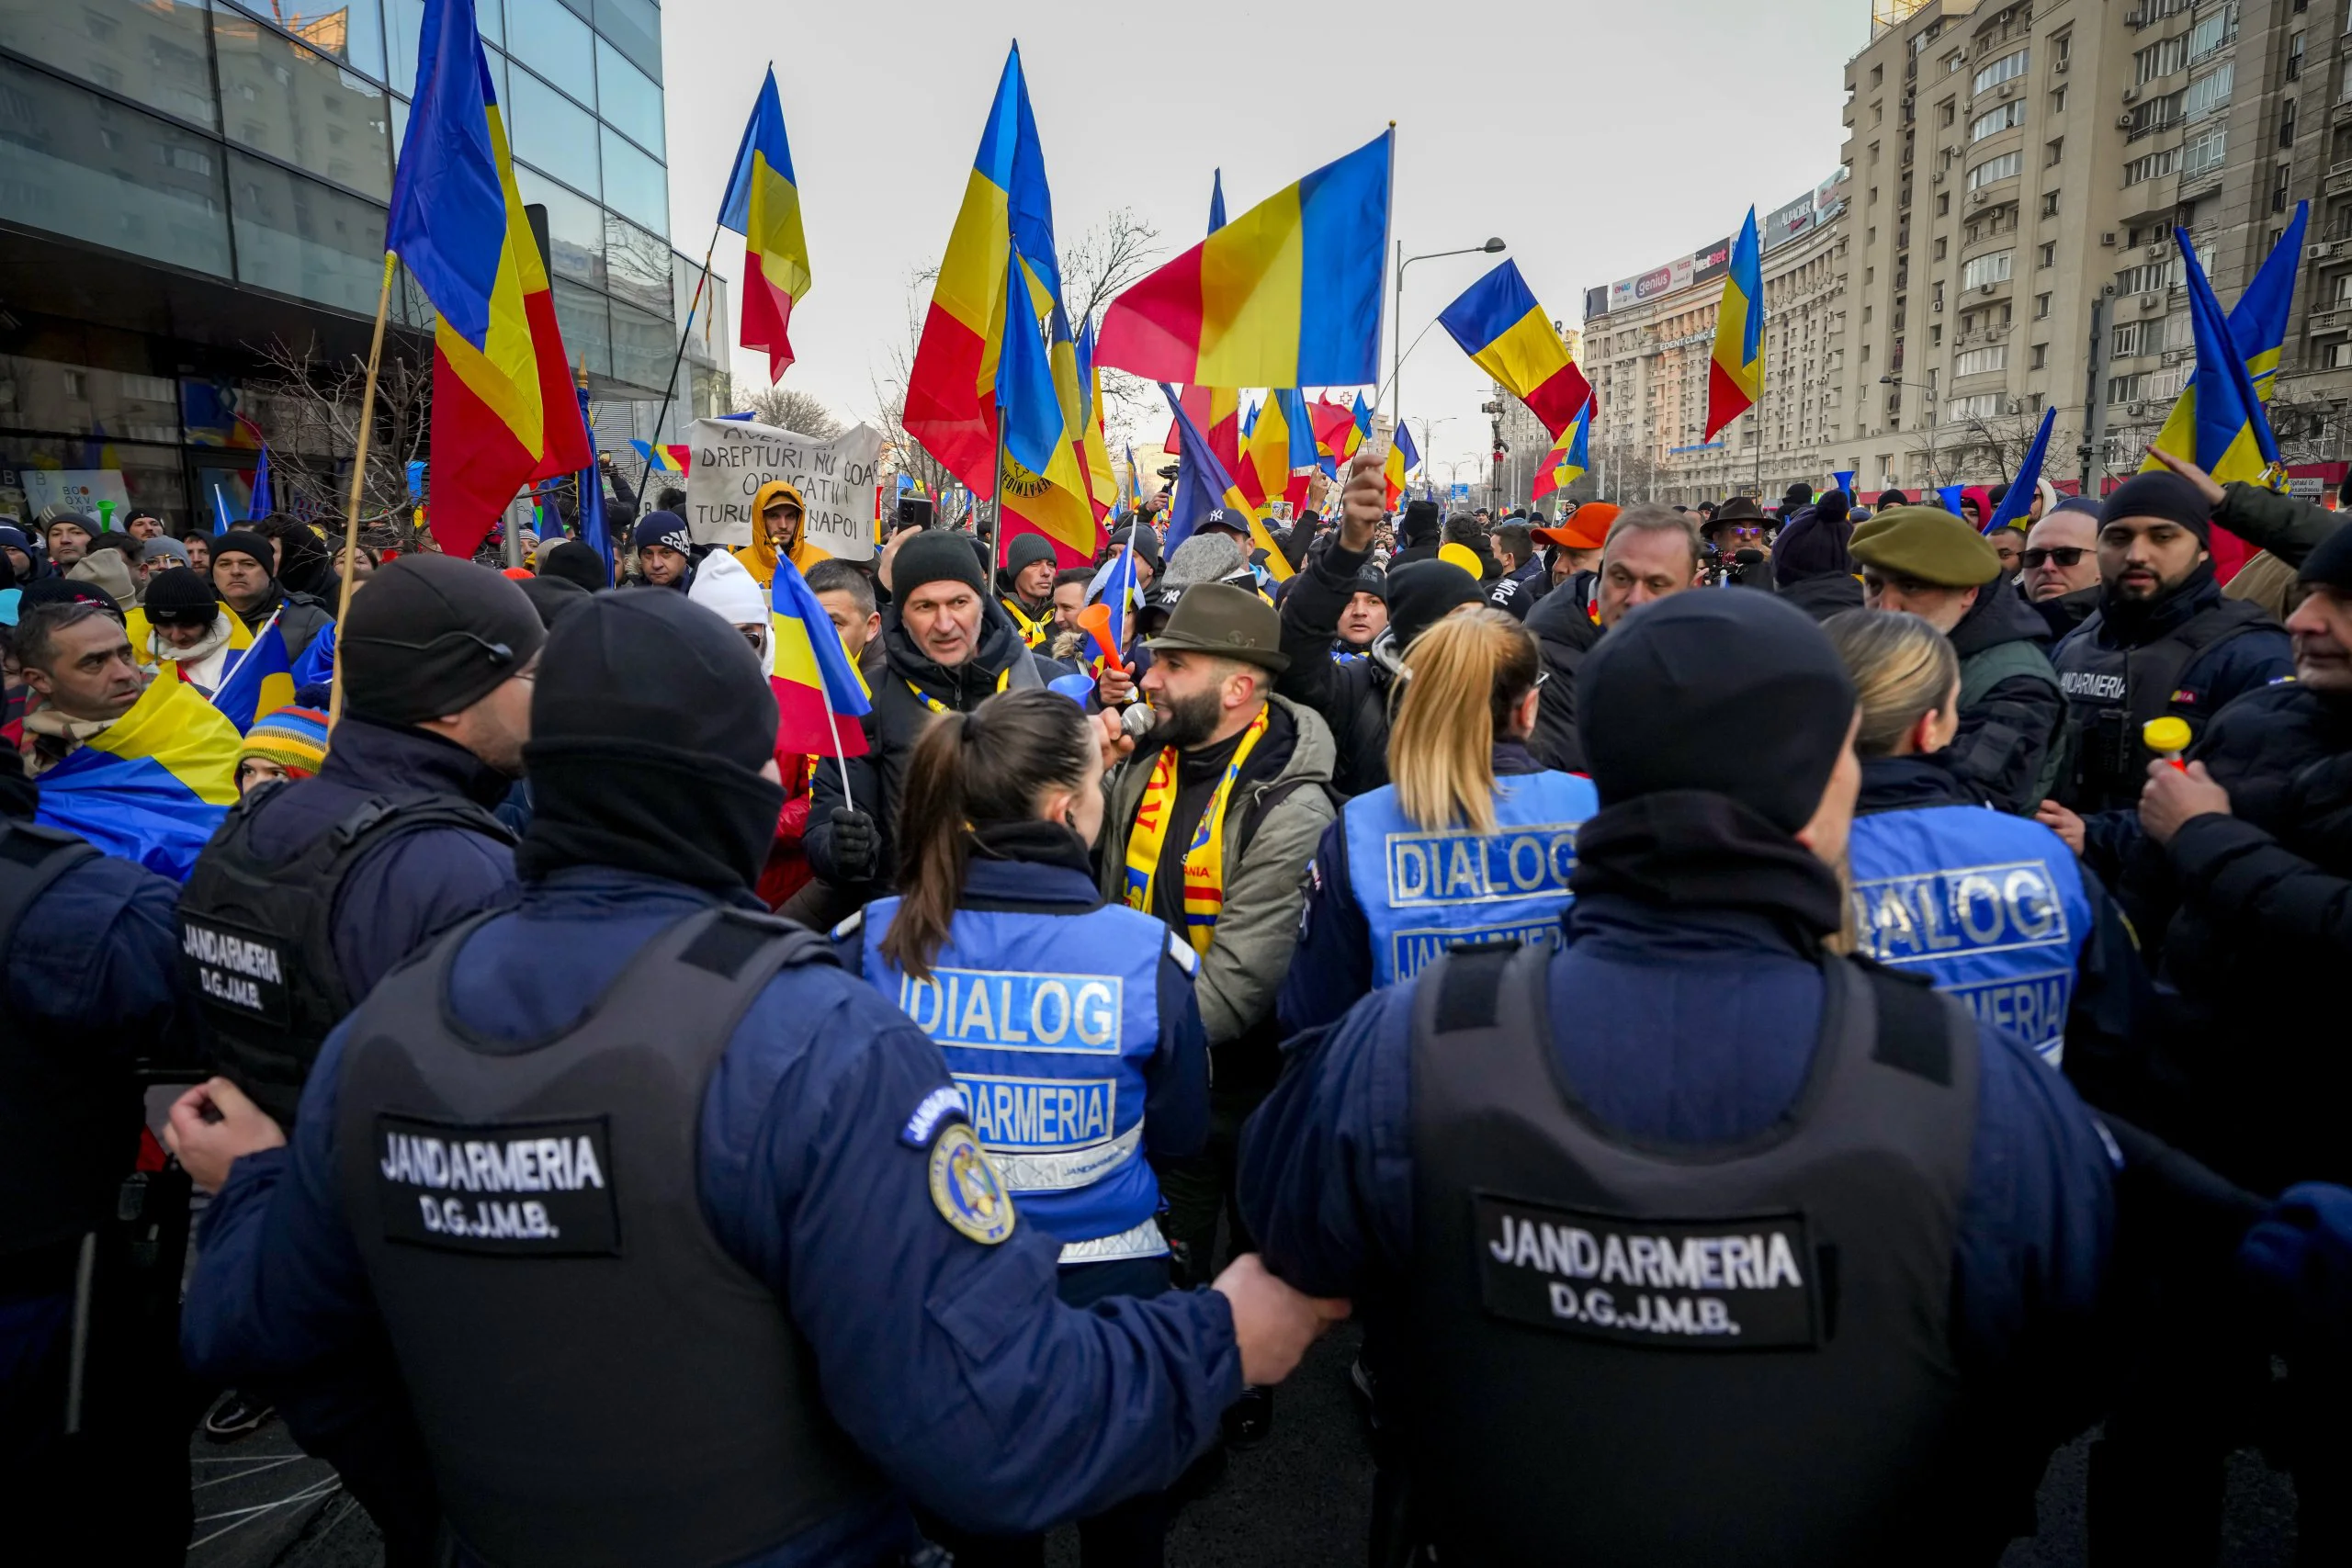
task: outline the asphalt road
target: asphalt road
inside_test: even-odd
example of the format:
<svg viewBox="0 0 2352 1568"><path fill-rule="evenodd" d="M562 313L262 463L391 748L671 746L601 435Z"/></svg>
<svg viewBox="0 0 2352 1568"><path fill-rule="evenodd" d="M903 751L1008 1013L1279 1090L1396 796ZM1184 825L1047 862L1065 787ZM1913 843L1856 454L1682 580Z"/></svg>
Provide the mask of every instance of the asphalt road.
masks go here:
<svg viewBox="0 0 2352 1568"><path fill-rule="evenodd" d="M1275 1425L1265 1443L1232 1457L1221 1479L1181 1512L1171 1529L1167 1560L1175 1568L1362 1568L1371 1494L1371 1458L1348 1380L1361 1334L1345 1325L1321 1343L1277 1396ZM368 1520L337 1487L329 1467L298 1455L276 1424L228 1448L197 1443L198 1521L189 1568L375 1568L381 1551ZM2233 1458L2223 1568L2292 1568L2292 1485L2249 1451ZM2082 1509L2085 1439L2062 1450L2053 1459L2039 1496L2040 1532L2009 1547L2000 1568L2077 1568L2086 1562ZM1080 1568L1075 1532L1065 1529L1048 1540L1048 1568Z"/></svg>

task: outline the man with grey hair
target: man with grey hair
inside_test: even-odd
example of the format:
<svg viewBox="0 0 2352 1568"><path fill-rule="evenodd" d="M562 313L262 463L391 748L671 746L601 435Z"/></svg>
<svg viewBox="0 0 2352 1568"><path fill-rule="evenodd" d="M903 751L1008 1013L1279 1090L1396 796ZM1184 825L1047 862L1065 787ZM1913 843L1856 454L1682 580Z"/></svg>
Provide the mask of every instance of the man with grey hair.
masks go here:
<svg viewBox="0 0 2352 1568"><path fill-rule="evenodd" d="M1530 749L1545 766L1576 773L1587 769L1576 710L1577 676L1589 651L1624 615L1643 604L1700 585L1705 553L1693 517L1665 504L1645 503L1626 508L1611 523L1602 553L1596 595L1589 612L1573 594L1548 594L1527 617L1528 629L1536 636L1548 678L1540 688L1538 713Z"/></svg>

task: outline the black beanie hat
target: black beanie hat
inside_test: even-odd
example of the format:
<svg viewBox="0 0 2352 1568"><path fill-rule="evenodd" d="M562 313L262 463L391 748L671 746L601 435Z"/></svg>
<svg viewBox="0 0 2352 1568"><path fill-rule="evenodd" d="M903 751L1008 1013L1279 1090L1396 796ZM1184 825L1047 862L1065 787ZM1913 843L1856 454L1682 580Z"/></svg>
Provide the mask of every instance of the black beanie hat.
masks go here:
<svg viewBox="0 0 2352 1568"><path fill-rule="evenodd" d="M1012 539L1007 547L1007 561L1006 570L1009 574L1017 574L1027 567L1039 561L1054 562L1058 558L1051 543L1040 535L1023 534Z"/></svg>
<svg viewBox="0 0 2352 1568"><path fill-rule="evenodd" d="M962 582L985 598L986 580L971 537L947 529L929 529L917 534L899 547L891 563L891 588L894 600L902 602L922 585L940 580Z"/></svg>
<svg viewBox="0 0 2352 1568"><path fill-rule="evenodd" d="M2299 573L2299 581L2304 584L2324 585L2340 592L2352 593L2352 524L2339 524L2307 557Z"/></svg>
<svg viewBox="0 0 2352 1568"><path fill-rule="evenodd" d="M111 594L88 580L54 576L35 581L20 589L19 611L42 603L84 603L93 604L111 614L119 621L126 620L122 608Z"/></svg>
<svg viewBox="0 0 2352 1568"><path fill-rule="evenodd" d="M1825 493L1815 505L1815 518L1825 521L1843 521L1849 517L1851 502L1845 491L1834 488Z"/></svg>
<svg viewBox="0 0 2352 1568"><path fill-rule="evenodd" d="M1908 495L1900 490L1889 489L1881 493L1876 503L1878 509L1883 510L1889 507L1906 505L1910 503Z"/></svg>
<svg viewBox="0 0 2352 1568"><path fill-rule="evenodd" d="M616 866L729 895L749 890L763 865L786 797L783 787L761 775L777 743L778 709L764 671L738 632L706 608L665 589L639 588L594 595L561 617L549 637L532 705L532 737L523 751L536 811L515 856L518 874L531 881L572 865Z"/></svg>
<svg viewBox="0 0 2352 1568"><path fill-rule="evenodd" d="M233 529L212 538L210 558L215 562L224 554L242 553L256 560L266 571L276 576L276 554L269 540L258 532L246 529Z"/></svg>
<svg viewBox="0 0 2352 1568"><path fill-rule="evenodd" d="M356 716L403 726L460 712L516 674L545 642L546 631L537 613L514 581L496 572L441 554L401 556L377 570L353 602L338 637L346 709Z"/></svg>
<svg viewBox="0 0 2352 1568"><path fill-rule="evenodd" d="M1633 611L1598 642L1579 672L1577 701L1587 761L1604 808L1662 791L1699 791L1731 797L1792 835L1811 820L1844 746L1857 702L1850 678L1826 635L1804 613L1770 594L1695 592L1672 595Z"/></svg>
<svg viewBox="0 0 2352 1568"><path fill-rule="evenodd" d="M1792 509L1814 503L1814 492L1812 487L1801 481L1793 481L1788 486L1783 497L1784 509Z"/></svg>
<svg viewBox="0 0 2352 1568"><path fill-rule="evenodd" d="M691 534L685 521L675 513L664 511L657 511L648 513L637 523L632 534L631 543L634 548L641 550L650 546L659 546L672 549L682 555L690 552Z"/></svg>
<svg viewBox="0 0 2352 1568"><path fill-rule="evenodd" d="M2131 517L2154 517L2172 522L2195 533L2200 540L2210 544L2211 517L2210 503L2188 479L2169 471L2135 474L2106 497L2100 512L2101 527L2117 519Z"/></svg>
<svg viewBox="0 0 2352 1568"><path fill-rule="evenodd" d="M1405 544L1437 544L1441 534L1442 525L1439 508L1434 502L1424 499L1409 501L1405 508L1399 531Z"/></svg>
<svg viewBox="0 0 2352 1568"><path fill-rule="evenodd" d="M1400 649L1409 645L1414 637L1461 605L1483 603L1484 592L1477 580L1450 560L1433 559L1412 562L1387 572L1385 599L1389 608L1389 626Z"/></svg>
<svg viewBox="0 0 2352 1568"><path fill-rule="evenodd" d="M610 579L604 558L592 547L577 541L568 540L544 548L539 558L539 576L568 580L592 593L610 587Z"/></svg>
<svg viewBox="0 0 2352 1568"><path fill-rule="evenodd" d="M184 566L168 569L150 578L141 600L149 621L158 626L209 626L220 613L220 601L209 581L190 568Z"/></svg>
<svg viewBox="0 0 2352 1568"><path fill-rule="evenodd" d="M517 580L517 584L546 626L551 628L564 614L586 603L591 592L578 582L561 575L546 575Z"/></svg>
<svg viewBox="0 0 2352 1568"><path fill-rule="evenodd" d="M1112 534L1110 540L1111 544L1134 547L1142 560L1148 562L1157 570L1162 562L1161 541L1157 532L1148 525L1131 524Z"/></svg>

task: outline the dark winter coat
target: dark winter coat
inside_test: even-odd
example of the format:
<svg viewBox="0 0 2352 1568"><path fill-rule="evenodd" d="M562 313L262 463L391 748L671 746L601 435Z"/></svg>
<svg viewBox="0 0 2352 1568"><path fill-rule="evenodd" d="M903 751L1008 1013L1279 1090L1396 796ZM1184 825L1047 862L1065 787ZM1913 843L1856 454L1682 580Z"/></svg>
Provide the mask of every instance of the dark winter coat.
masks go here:
<svg viewBox="0 0 2352 1568"><path fill-rule="evenodd" d="M1546 595L1528 615L1526 626L1536 637L1544 667L1550 678L1540 686L1537 717L1528 748L1545 767L1579 773L1587 770L1577 728L1576 704L1577 677L1584 659L1602 635L1602 629L1591 617L1583 593L1564 588Z"/></svg>
<svg viewBox="0 0 2352 1568"><path fill-rule="evenodd" d="M1280 604L1282 651L1290 658L1289 667L1276 678L1275 693L1323 717L1338 751L1332 784L1342 796L1362 794L1389 783L1386 754L1392 671L1376 655L1342 664L1329 657L1340 615L1352 596L1371 553L1340 549L1336 539L1291 581Z"/></svg>
<svg viewBox="0 0 2352 1568"><path fill-rule="evenodd" d="M2001 810L2030 816L2049 793L2064 758L2063 741L2068 706L2047 652L2048 625L2027 604L1998 581L1985 585L1950 635L1962 671L1960 727L1951 747L1955 773L1987 803Z"/></svg>

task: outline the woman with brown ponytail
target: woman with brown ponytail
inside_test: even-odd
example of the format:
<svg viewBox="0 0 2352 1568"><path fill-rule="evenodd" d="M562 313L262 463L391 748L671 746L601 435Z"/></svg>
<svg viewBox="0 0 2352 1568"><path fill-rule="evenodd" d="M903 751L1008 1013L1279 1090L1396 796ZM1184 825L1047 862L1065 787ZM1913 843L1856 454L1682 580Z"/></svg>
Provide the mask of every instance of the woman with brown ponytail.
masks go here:
<svg viewBox="0 0 2352 1568"><path fill-rule="evenodd" d="M1102 900L1090 856L1104 814L1100 733L1066 695L1019 689L933 718L913 746L899 799L898 896L878 899L834 930L842 958L936 1040L965 1095L971 1125L1013 1197L1017 1215L1062 1242L1059 1294L1075 1306L1114 1295L1149 1297L1170 1288L1169 1250L1155 1217L1162 1204L1149 1156L1198 1155L1209 1128L1207 1051L1192 985L1196 955L1157 918ZM1079 1527L1086 1568L1159 1561L1165 1503L1156 1493L1132 1499ZM957 1540L957 1562L1036 1562L1032 1540Z"/></svg>
<svg viewBox="0 0 2352 1568"><path fill-rule="evenodd" d="M1461 611L1430 626L1405 650L1387 749L1389 784L1351 799L1323 838L1311 868L1299 947L1276 1004L1286 1032L1333 1022L1370 990L1412 976L1449 946L1496 941L1555 941L1569 895L1577 829L1598 807L1594 787L1581 776L1543 768L1527 748L1545 673L1535 639L1501 610Z"/></svg>

